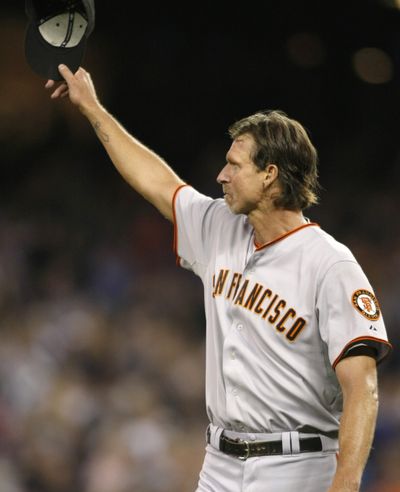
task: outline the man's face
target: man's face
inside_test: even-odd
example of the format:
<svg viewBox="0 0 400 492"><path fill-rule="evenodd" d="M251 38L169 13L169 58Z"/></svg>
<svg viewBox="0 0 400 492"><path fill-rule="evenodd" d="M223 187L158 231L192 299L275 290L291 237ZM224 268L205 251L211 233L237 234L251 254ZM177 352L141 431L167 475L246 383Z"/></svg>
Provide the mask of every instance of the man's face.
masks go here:
<svg viewBox="0 0 400 492"><path fill-rule="evenodd" d="M263 195L263 183L265 176L265 172L261 171L254 163L251 157L255 144L253 137L249 134L243 134L235 139L227 153L226 158L226 164L217 177L217 182L222 185L225 201L233 213L238 214L248 214L259 206Z"/></svg>

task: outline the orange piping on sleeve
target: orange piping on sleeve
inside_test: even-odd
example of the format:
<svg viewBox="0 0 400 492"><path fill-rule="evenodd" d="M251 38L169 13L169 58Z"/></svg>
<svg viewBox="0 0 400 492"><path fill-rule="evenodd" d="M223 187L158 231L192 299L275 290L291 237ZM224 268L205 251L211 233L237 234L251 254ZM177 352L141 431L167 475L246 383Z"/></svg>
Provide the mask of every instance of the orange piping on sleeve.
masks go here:
<svg viewBox="0 0 400 492"><path fill-rule="evenodd" d="M176 199L179 191L183 188L191 185L185 184L181 184L183 185L178 186L173 195L172 200L173 222L174 226L173 243L173 251L176 257L176 263L179 267L180 265L180 258L178 254L178 231L177 226L176 209L175 204L176 206Z"/></svg>
<svg viewBox="0 0 400 492"><path fill-rule="evenodd" d="M346 352L350 346L359 341L368 340L383 344L388 346L389 350L384 356L384 357L376 361L378 362L376 363L380 362L389 355L393 348L390 342L389 342L385 340L373 337L363 336L354 339L347 344L336 359L332 365L333 369L335 369L338 363Z"/></svg>

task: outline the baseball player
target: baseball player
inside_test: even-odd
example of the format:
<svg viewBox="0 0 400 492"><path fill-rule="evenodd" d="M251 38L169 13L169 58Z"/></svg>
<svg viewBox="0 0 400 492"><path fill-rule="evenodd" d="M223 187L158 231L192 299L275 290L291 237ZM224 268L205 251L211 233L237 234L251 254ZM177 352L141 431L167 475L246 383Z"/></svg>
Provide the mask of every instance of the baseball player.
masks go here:
<svg viewBox="0 0 400 492"><path fill-rule="evenodd" d="M224 165L217 178L222 187L223 198L214 199L204 195L182 181L160 157L128 133L99 102L89 73L81 68L73 75L65 66L59 66L65 82L57 86L50 80L46 85L54 98L68 96L89 120L114 164L126 181L175 225L175 249L180 265L193 271L203 282L207 326L206 345L206 406L210 422L206 434L206 452L197 487L198 492L294 492L343 492L358 491L373 439L378 406L376 365L391 351L379 303L365 274L349 249L307 218L302 212L317 201L317 154L303 126L280 111L259 112L234 123L229 130L232 140Z"/></svg>

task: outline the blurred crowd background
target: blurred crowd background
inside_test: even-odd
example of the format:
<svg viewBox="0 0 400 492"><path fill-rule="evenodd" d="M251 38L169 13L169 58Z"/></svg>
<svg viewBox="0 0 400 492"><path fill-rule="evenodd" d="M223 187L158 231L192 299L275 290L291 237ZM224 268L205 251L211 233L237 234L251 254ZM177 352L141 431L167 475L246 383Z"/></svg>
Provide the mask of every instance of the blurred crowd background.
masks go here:
<svg viewBox="0 0 400 492"><path fill-rule="evenodd" d="M173 227L129 187L116 172L88 124L66 100L51 101L42 81L26 64L23 45L26 22L23 1L7 1L0 5L0 492L189 492L194 490L203 457L206 420L204 401L204 315L201 283L194 275L177 267L172 249ZM207 195L221 196L215 178L223 163L229 141L226 127L235 120L259 109L278 108L304 123L320 154L321 203L306 214L351 248L369 277L380 302L394 351L379 367L380 409L374 445L365 473L362 492L400 492L400 324L400 203L399 190L400 168L400 13L397 1L350 0L335 2L297 1L203 2L191 5L156 1L145 3L96 1L96 27L89 40L83 66L91 72L101 100L122 124L167 160L182 177Z"/></svg>

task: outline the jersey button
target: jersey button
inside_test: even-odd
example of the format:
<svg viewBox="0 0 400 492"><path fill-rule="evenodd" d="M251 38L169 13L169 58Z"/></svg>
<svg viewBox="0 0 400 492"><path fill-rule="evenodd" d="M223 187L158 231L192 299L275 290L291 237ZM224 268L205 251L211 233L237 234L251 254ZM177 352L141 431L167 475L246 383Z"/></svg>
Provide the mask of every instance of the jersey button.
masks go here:
<svg viewBox="0 0 400 492"><path fill-rule="evenodd" d="M231 359L234 360L236 359L236 351L234 350L232 350L231 355Z"/></svg>
<svg viewBox="0 0 400 492"><path fill-rule="evenodd" d="M237 326L237 330L240 331L242 330L243 326L242 324L238 324Z"/></svg>

